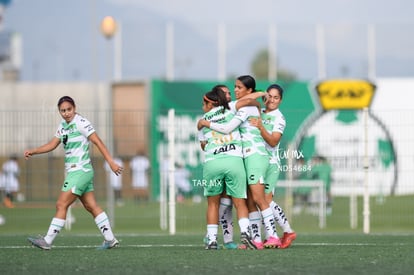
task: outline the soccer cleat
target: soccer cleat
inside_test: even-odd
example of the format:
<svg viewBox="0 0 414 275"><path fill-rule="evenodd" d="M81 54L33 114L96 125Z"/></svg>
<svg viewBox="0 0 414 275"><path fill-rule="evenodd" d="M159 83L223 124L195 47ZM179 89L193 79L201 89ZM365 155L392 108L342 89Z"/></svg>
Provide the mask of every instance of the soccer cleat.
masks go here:
<svg viewBox="0 0 414 275"><path fill-rule="evenodd" d="M9 197L5 197L3 200L3 203L5 207L9 208L13 208L15 207L10 198Z"/></svg>
<svg viewBox="0 0 414 275"><path fill-rule="evenodd" d="M265 248L276 248L280 247L282 243L281 244L281 240L277 237L274 237L273 236L269 237L263 244Z"/></svg>
<svg viewBox="0 0 414 275"><path fill-rule="evenodd" d="M280 247L279 248L283 249L288 248L291 244L296 238L296 233L294 232L289 233L285 232L282 238L282 243Z"/></svg>
<svg viewBox="0 0 414 275"><path fill-rule="evenodd" d="M111 241L107 241L105 240L101 246L96 249L100 250L104 250L114 248L118 246L119 246L119 241L115 238Z"/></svg>
<svg viewBox="0 0 414 275"><path fill-rule="evenodd" d="M41 249L45 250L49 250L51 249L51 245L46 242L42 236L40 236L37 238L29 237L28 240L32 245Z"/></svg>
<svg viewBox="0 0 414 275"><path fill-rule="evenodd" d="M264 247L263 242L252 241L254 245L255 245L257 250L261 250L265 248Z"/></svg>
<svg viewBox="0 0 414 275"><path fill-rule="evenodd" d="M235 249L239 249L239 247L236 243L232 242L227 242L229 243L224 243L223 248L226 249L232 250Z"/></svg>
<svg viewBox="0 0 414 275"><path fill-rule="evenodd" d="M216 241L214 241L210 243L204 248L207 250L216 250L218 249L218 245Z"/></svg>
<svg viewBox="0 0 414 275"><path fill-rule="evenodd" d="M203 242L205 246L207 246L209 242L209 239L206 235L203 239Z"/></svg>
<svg viewBox="0 0 414 275"><path fill-rule="evenodd" d="M247 232L242 232L241 235L241 243L247 247L244 249L259 249L255 243L251 238ZM241 249L243 249L242 247Z"/></svg>

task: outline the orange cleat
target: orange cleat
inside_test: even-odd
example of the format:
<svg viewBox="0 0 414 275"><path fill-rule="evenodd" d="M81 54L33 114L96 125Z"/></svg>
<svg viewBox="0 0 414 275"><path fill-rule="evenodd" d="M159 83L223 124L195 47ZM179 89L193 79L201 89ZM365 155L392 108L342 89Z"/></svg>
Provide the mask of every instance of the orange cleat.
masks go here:
<svg viewBox="0 0 414 275"><path fill-rule="evenodd" d="M14 208L14 205L9 197L5 197L3 201L4 206L8 208Z"/></svg>
<svg viewBox="0 0 414 275"><path fill-rule="evenodd" d="M285 232L282 238L282 243L280 247L278 248L284 249L289 247L296 238L296 233L294 232L289 233Z"/></svg>

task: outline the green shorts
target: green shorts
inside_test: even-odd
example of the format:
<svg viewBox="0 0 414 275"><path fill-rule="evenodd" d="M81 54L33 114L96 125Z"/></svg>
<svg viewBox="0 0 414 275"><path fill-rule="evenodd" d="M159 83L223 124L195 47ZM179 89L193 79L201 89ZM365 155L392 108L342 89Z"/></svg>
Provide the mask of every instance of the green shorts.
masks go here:
<svg viewBox="0 0 414 275"><path fill-rule="evenodd" d="M247 198L247 192L246 177L243 159L240 157L234 157L230 156L223 158L217 159L204 163L203 170L203 178L204 196L213 196L221 194L225 190L227 195L236 198Z"/></svg>
<svg viewBox="0 0 414 275"><path fill-rule="evenodd" d="M79 196L82 196L83 194L94 190L93 182L94 174L93 170L86 172L82 170L77 170L79 171L69 172L66 177L63 185L61 190L64 192L71 190L72 193Z"/></svg>
<svg viewBox="0 0 414 275"><path fill-rule="evenodd" d="M269 163L269 156L267 156L256 154L254 154L244 159L244 163L246 168L246 172L247 180L248 184L265 184L265 178Z"/></svg>
<svg viewBox="0 0 414 275"><path fill-rule="evenodd" d="M275 163L270 163L267 170L265 180L265 193L268 194L274 191L277 181L279 177L280 171L279 164Z"/></svg>

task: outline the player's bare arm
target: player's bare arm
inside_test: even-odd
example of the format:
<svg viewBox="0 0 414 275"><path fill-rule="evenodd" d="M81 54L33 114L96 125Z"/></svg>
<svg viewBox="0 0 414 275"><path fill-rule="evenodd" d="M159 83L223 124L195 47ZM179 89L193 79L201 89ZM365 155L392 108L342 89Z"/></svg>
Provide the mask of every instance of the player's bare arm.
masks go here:
<svg viewBox="0 0 414 275"><path fill-rule="evenodd" d="M209 128L210 126L210 122L204 119L200 119L197 124L197 129L200 130L204 127L205 127Z"/></svg>
<svg viewBox="0 0 414 275"><path fill-rule="evenodd" d="M41 154L50 152L57 148L57 147L60 143L60 139L56 137L53 137L49 142L39 147L31 149L29 149L24 152L24 156L26 160L30 157L36 154Z"/></svg>
<svg viewBox="0 0 414 275"><path fill-rule="evenodd" d="M123 169L123 167L119 165L114 161L107 148L100 138L96 133L92 133L89 137L89 140L96 146L97 146L99 151L100 151L104 158L108 163L111 169L116 175L120 175L122 173Z"/></svg>
<svg viewBox="0 0 414 275"><path fill-rule="evenodd" d="M253 126L257 127L260 131L261 135L266 142L272 147L274 147L279 143L282 136L283 135L279 132L275 132L269 133L263 126L261 118L250 118L249 121L249 123Z"/></svg>

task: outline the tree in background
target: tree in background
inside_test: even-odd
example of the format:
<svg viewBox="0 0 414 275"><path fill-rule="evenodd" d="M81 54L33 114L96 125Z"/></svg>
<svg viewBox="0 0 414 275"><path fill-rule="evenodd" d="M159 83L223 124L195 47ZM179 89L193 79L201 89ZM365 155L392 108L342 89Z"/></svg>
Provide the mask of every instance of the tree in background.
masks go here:
<svg viewBox="0 0 414 275"><path fill-rule="evenodd" d="M268 79L269 63L269 53L267 49L263 49L258 51L258 52L255 56L251 64L251 70L255 77L259 80L266 80ZM289 71L281 68L278 68L277 72L277 76L276 79L284 81L291 81L296 80L296 76L295 73Z"/></svg>

